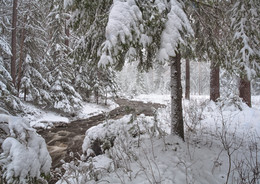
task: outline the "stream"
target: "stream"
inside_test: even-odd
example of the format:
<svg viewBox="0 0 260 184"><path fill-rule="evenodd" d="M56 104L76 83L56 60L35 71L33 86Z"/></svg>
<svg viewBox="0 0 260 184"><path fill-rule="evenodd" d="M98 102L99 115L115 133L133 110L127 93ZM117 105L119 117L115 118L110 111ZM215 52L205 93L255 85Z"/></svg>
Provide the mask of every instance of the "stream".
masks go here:
<svg viewBox="0 0 260 184"><path fill-rule="evenodd" d="M49 152L52 158L52 166L51 170L53 171L57 168L61 168L62 164L61 160L64 160L66 162L70 162L73 158L69 156L71 152L74 153L74 156L78 156L82 154L82 146L85 135L86 130L87 130L93 126L97 125L107 119L118 119L128 114L134 113L137 115L144 114L147 116L154 116L154 110L160 108L165 107L164 105L156 103L146 103L139 101L132 101L125 99L118 98L114 101L120 106L109 112L103 113L90 117L86 119L81 119L73 121L67 124L59 124L55 126L50 129L44 129L38 130L38 133L45 139L47 146Z"/></svg>

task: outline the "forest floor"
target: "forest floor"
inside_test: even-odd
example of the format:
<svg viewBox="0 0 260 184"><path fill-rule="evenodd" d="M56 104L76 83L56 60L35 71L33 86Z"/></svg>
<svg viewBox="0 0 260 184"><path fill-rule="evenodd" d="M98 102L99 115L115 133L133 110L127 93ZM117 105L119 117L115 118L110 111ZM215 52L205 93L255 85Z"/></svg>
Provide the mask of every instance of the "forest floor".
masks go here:
<svg viewBox="0 0 260 184"><path fill-rule="evenodd" d="M125 99L118 98L114 101L120 106L108 112L104 112L97 115L92 116L85 119L74 120L69 123L61 123L56 125L49 129L38 129L38 133L45 139L50 154L52 158L52 169L53 171L57 168L61 167L63 163L60 161L63 160L66 162L70 162L70 161L75 158L70 156L71 151L75 156L79 157L82 153L82 146L85 135L86 130L106 120L111 119L118 119L128 114L134 114L138 115L143 114L147 116L153 116L156 109L166 106L158 103L152 103L150 102L146 103L139 101L132 101Z"/></svg>

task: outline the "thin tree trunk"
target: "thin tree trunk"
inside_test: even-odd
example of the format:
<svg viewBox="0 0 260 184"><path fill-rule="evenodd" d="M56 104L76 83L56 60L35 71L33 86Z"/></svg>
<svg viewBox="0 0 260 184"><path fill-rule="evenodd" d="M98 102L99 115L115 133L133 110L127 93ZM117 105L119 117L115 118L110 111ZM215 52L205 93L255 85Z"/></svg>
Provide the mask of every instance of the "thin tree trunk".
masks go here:
<svg viewBox="0 0 260 184"><path fill-rule="evenodd" d="M99 104L99 96L98 89L95 89L94 92L96 100L96 104Z"/></svg>
<svg viewBox="0 0 260 184"><path fill-rule="evenodd" d="M24 58L23 51L25 36L25 30L23 27L21 35L21 41L20 52L20 56L18 72L18 80L17 84L18 96L19 94L20 89L22 74L22 66Z"/></svg>
<svg viewBox="0 0 260 184"><path fill-rule="evenodd" d="M183 122L182 103L182 95L181 76L181 54L178 52L175 57L172 58L172 63L170 64L171 68L171 133L180 136L184 141L184 127Z"/></svg>
<svg viewBox="0 0 260 184"><path fill-rule="evenodd" d="M201 95L201 64L199 61L198 65L199 65L198 69L199 67L198 71L199 69L199 74L198 79L199 77L198 81L199 83L198 86L199 84L198 91L199 95Z"/></svg>
<svg viewBox="0 0 260 184"><path fill-rule="evenodd" d="M211 63L210 80L210 100L214 101L215 103L220 96L220 90L219 75L219 71L220 71L219 67L216 63L212 61Z"/></svg>
<svg viewBox="0 0 260 184"><path fill-rule="evenodd" d="M16 27L17 23L17 8L18 0L13 0L13 6L12 23L12 30L11 47L12 51L11 62L11 71L12 81L15 87L16 85L16 35L17 25Z"/></svg>
<svg viewBox="0 0 260 184"><path fill-rule="evenodd" d="M185 88L185 99L190 100L190 63L189 59L186 59L186 73Z"/></svg>
<svg viewBox="0 0 260 184"><path fill-rule="evenodd" d="M65 33L66 35L65 44L67 47L68 49L69 47L69 39L70 35L68 23L68 22L67 18L65 21Z"/></svg>
<svg viewBox="0 0 260 184"><path fill-rule="evenodd" d="M245 78L240 78L239 87L239 97L242 98L243 101L250 107L251 107L251 82Z"/></svg>
<svg viewBox="0 0 260 184"><path fill-rule="evenodd" d="M27 93L27 88L25 86L24 91L24 101L26 101Z"/></svg>

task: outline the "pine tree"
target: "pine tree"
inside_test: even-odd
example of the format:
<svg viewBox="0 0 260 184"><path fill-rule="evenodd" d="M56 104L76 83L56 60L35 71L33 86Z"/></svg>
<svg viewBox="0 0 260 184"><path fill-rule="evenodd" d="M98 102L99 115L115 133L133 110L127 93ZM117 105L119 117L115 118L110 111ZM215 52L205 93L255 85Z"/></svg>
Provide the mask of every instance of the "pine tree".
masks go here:
<svg viewBox="0 0 260 184"><path fill-rule="evenodd" d="M259 19L260 11L260 2L256 0L249 0L247 1L239 1L234 3L231 12L231 24L232 28L233 38L231 43L234 49L233 60L232 64L234 69L240 78L240 85L239 89L240 93L240 97L251 107L251 86L250 81L255 77L259 76L260 70L260 53L259 49L260 41L260 35L259 31L260 27L260 17Z"/></svg>
<svg viewBox="0 0 260 184"><path fill-rule="evenodd" d="M15 95L17 92L13 84L11 74L6 70L4 62L2 57L0 55L0 107L3 108L11 113L16 114L14 113L21 110L21 101Z"/></svg>
<svg viewBox="0 0 260 184"><path fill-rule="evenodd" d="M0 107L13 114L17 113L16 112L21 110L21 101L16 96L17 92L14 86L13 79L11 75L10 59L12 55L11 44L11 30L12 16L13 2L11 1L3 1L1 0L0 3Z"/></svg>
<svg viewBox="0 0 260 184"><path fill-rule="evenodd" d="M48 6L45 1L37 2L33 2L24 0L22 5L20 7L21 10L19 14L21 18L19 22L20 28L18 36L19 44L20 45L19 50L20 53L18 73L17 89L23 91L24 97L24 101L26 101L28 95L30 95L35 104L49 104L51 100L48 92L51 85L48 83L46 74L48 70L47 65L48 64L47 47L48 44L46 30L46 18Z"/></svg>
<svg viewBox="0 0 260 184"><path fill-rule="evenodd" d="M182 113L182 98L180 62L181 57L179 47L180 43L185 43L184 38L182 34L186 31L193 34L188 18L182 8L182 4L175 0L172 0L168 3L161 1L152 2L148 1L136 1L137 3L133 1L116 1L115 0L109 15L109 20L106 29L106 40L103 44L101 57L99 61L100 65L109 65L117 67L123 65L125 58L127 58L131 60L138 59L140 68L147 69L152 66L154 60L150 58L156 58L156 54L158 53L157 60L170 63L171 67L172 113L172 133L184 138L183 120ZM150 29L149 25L153 25L153 19L149 17L158 17L158 14L163 15L159 25L165 25L161 27L157 25L158 28ZM157 41L161 44L154 45ZM154 15L152 16L144 16L146 15Z"/></svg>
<svg viewBox="0 0 260 184"><path fill-rule="evenodd" d="M48 52L51 58L48 67L50 71L47 73L50 86L50 94L52 101L51 107L67 112L72 112L77 109L81 107L82 99L80 95L75 89L73 83L75 81L74 70L74 61L69 56L70 52L70 48L68 42L68 36L66 32L69 15L65 9L63 0L54 0L50 12L48 16L48 25L49 37L51 38L49 42L49 50Z"/></svg>
<svg viewBox="0 0 260 184"><path fill-rule="evenodd" d="M194 45L195 49L195 54L196 58L198 58L200 62L204 62L209 60L211 62L210 81L210 100L216 101L220 96L220 92L219 75L220 67L226 59L225 51L227 50L226 43L225 39L226 33L224 25L224 16L223 16L225 8L225 1L203 1L191 0L188 1L189 5L188 11L190 15L194 20L193 26L195 33L195 41L192 41L192 45Z"/></svg>
<svg viewBox="0 0 260 184"><path fill-rule="evenodd" d="M107 0L103 1L97 0L99 1L75 1L67 7L73 12L71 19L71 24L73 29L73 33L80 39L75 40L75 48L71 55L73 56L76 67L75 74L75 78L77 82L77 86L76 90L83 96L89 98L93 93L96 97L96 101L97 103L100 96L106 96L107 90L112 91L116 90L117 87L114 84L114 78L115 76L114 71L103 68L98 68L98 62L100 58L99 54L100 50L100 46L105 39L105 26L108 20L107 13L112 3L112 0ZM79 81L78 79L84 79L83 81Z"/></svg>

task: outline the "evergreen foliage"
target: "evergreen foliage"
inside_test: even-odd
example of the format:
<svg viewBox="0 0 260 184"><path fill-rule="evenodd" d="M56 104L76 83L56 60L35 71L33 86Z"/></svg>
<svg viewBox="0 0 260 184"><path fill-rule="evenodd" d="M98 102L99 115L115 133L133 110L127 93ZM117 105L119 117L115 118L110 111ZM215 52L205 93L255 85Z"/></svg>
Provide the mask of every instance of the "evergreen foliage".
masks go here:
<svg viewBox="0 0 260 184"><path fill-rule="evenodd" d="M24 0L18 0L18 16L16 41L17 51L15 84L12 84L11 71L11 52L12 12L13 2L9 0L0 0L0 62L1 106L11 111L20 109L23 95L25 100L49 108L53 108L68 112L73 111L81 106L83 100L90 100L92 96L96 96L96 101L102 97L107 97L108 93L114 93L119 89L115 83L116 71L123 69L125 63L136 62L132 68L134 84L129 85L131 79L117 80L124 91L130 90L133 94L154 92L159 93L169 92L169 81L165 79L169 71L162 64L171 63L173 58L180 50L183 58L189 58L193 61L211 61L216 66L221 66L228 71L240 77L255 81L253 93L257 94L259 70L260 51L259 50L260 38L259 34L260 24L259 12L260 8L259 1L253 0L233 2L227 1L203 1L191 0L183 2L175 0L166 1L162 0L149 1L133 0L102 0L93 1L75 0L57 0L53 1L41 0L34 1ZM147 75L133 70L136 69L142 72L148 72L151 68L155 69ZM192 33L194 29L194 38L187 36ZM191 83L193 89L199 85ZM208 82L199 86L203 88ZM193 78L191 82L197 80ZM65 32L69 30L69 34Z"/></svg>
<svg viewBox="0 0 260 184"><path fill-rule="evenodd" d="M259 34L260 26L260 2L257 0L249 0L247 1L239 1L235 2L230 12L231 15L232 41L231 43L233 47L233 58L232 62L233 68L240 77L245 78L251 80L251 79L259 76L260 72L260 52L259 48L260 42L260 32Z"/></svg>

